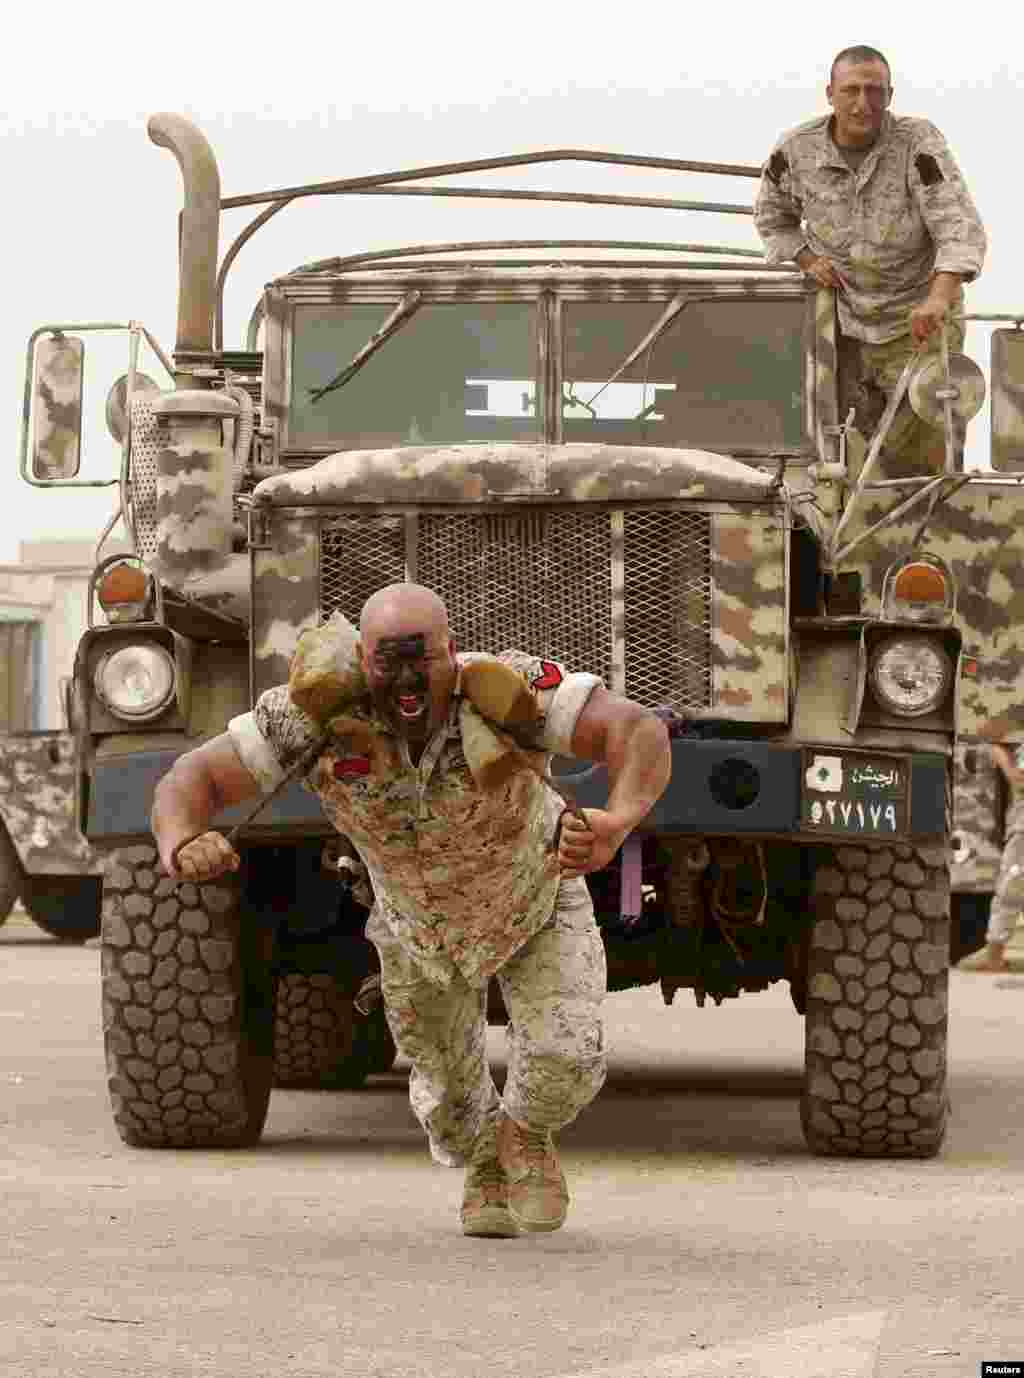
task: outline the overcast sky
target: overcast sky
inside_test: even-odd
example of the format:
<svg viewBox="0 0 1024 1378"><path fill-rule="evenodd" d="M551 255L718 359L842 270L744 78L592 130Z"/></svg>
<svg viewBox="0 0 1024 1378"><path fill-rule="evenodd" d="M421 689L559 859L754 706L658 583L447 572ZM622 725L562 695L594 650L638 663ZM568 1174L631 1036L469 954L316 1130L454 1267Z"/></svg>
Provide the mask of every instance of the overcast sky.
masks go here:
<svg viewBox="0 0 1024 1378"><path fill-rule="evenodd" d="M3 156L5 293L0 322L0 371L10 416L8 465L1 480L0 563L16 560L20 539L97 536L112 508L114 491L34 491L17 474L26 337L41 323L139 319L171 351L176 312L176 219L182 192L176 163L146 139L145 118L156 110L178 111L201 125L217 155L225 195L433 163L568 146L723 162L759 163L780 130L824 111L828 64L838 48L864 42L886 51L894 73L894 112L926 116L944 130L990 231L989 264L968 298L969 311L1022 311L1019 163L1023 26L1017 6L871 3L821 6L547 3L396 5L169 6L60 2L19 8L5 22L0 148ZM404 199L314 199L286 209L242 251L228 283L225 344L242 348L248 317L265 281L316 257L425 240L510 237L630 237L757 244L748 221L713 224L707 215ZM113 475L119 458L100 423L107 387L127 365L126 344L95 348L89 340L86 470ZM631 193L748 201L755 184L637 172L616 177L614 189ZM613 187L605 170L554 165L540 171L499 173L497 185ZM255 212L227 212L221 226L221 251ZM967 348L986 366L988 339L973 331Z"/></svg>

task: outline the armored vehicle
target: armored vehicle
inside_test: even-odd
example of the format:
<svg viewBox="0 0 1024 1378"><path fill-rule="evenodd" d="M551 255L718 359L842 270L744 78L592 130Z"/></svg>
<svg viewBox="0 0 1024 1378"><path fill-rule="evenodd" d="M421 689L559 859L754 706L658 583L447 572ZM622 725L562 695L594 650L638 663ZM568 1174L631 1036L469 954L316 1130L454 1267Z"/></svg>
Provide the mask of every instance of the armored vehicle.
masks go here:
<svg viewBox="0 0 1024 1378"><path fill-rule="evenodd" d="M562 149L222 198L216 160L202 133L179 116L157 115L148 133L176 156L184 177L177 340L170 356L131 322L121 494L137 557L98 565L93 590L104 614L82 637L76 665L82 831L108 854L103 903L103 1005L110 1094L122 1138L145 1146L245 1144L260 1136L272 1083L354 1084L394 1056L372 1001L375 962L362 936L365 878L296 780L241 824L242 872L210 885L175 884L158 870L147 819L154 784L173 762L286 677L298 633L340 611L355 620L368 593L394 580L417 579L443 594L462 648L520 647L602 675L607 685L664 713L672 731L673 780L646 825L592 884L614 990L643 984L720 1002L786 979L807 1033L802 1124L814 1152L890 1156L934 1155L945 1134L951 776L956 742L1013 734L1024 713L1024 578L1019 407L1024 335L997 330L992 370L993 481L962 472L958 436L985 398L978 369L946 348L931 368L908 368L898 390L947 437L943 469L893 481L878 466L889 414L868 446L839 412L834 298L794 272L766 267L758 249L661 241L513 240L420 244L309 262L268 283L240 348L225 348L221 323L225 273L254 232L293 201L320 194L486 197L681 211L750 216L748 203L466 186L466 172L567 161L665 169L686 177L756 178L758 168ZM43 326L29 344L22 472L37 484L75 482L83 326ZM557 763L582 805L603 801L601 770ZM217 264L220 211L247 205L258 212ZM138 348L145 339L163 362L169 385L139 387Z"/></svg>

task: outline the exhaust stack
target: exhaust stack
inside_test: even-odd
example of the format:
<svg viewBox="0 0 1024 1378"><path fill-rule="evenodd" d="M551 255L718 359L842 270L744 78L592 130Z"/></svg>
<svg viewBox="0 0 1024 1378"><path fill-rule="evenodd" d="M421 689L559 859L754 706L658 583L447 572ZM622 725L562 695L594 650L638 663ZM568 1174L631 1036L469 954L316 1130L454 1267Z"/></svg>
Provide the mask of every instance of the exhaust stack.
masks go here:
<svg viewBox="0 0 1024 1378"><path fill-rule="evenodd" d="M159 113L150 117L147 126L149 137L154 143L171 151L179 164L183 180L184 204L179 221L179 286L176 351L212 351L220 207L220 178L215 156L206 138L198 128L182 116L171 113ZM192 381L186 376L177 376L178 387L189 387Z"/></svg>
<svg viewBox="0 0 1024 1378"><path fill-rule="evenodd" d="M151 141L172 151L181 169L185 200L179 220L179 286L174 389L152 402L160 437L156 469L156 568L165 584L187 592L198 583L221 579L232 567L233 456L224 443L224 422L238 419L239 403L223 392L195 386L198 380L180 363L181 353L212 353L220 206L220 177L213 151L202 132L184 117L169 112L151 115L147 127Z"/></svg>

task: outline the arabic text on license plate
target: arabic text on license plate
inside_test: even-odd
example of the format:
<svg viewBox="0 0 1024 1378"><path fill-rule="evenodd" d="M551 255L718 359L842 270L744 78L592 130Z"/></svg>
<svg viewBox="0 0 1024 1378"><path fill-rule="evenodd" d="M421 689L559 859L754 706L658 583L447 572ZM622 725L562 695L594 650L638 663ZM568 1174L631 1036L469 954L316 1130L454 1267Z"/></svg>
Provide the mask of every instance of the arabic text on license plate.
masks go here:
<svg viewBox="0 0 1024 1378"><path fill-rule="evenodd" d="M888 758L808 751L804 751L804 769L801 812L804 826L820 831L880 836L896 836L905 832L907 825L907 767L904 762Z"/></svg>

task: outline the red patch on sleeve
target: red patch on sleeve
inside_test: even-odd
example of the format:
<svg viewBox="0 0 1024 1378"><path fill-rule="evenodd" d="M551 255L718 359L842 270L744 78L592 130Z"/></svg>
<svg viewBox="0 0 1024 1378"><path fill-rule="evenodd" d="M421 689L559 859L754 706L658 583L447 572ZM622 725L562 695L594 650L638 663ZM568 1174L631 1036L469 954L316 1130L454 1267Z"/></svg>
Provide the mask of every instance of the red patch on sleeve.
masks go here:
<svg viewBox="0 0 1024 1378"><path fill-rule="evenodd" d="M531 679L531 687L536 690L543 691L556 689L563 682L563 674L557 665L550 661L542 660L540 664L540 672Z"/></svg>
<svg viewBox="0 0 1024 1378"><path fill-rule="evenodd" d="M365 756L353 756L335 760L333 767L333 774L336 779L345 779L367 776L370 772L370 759Z"/></svg>

